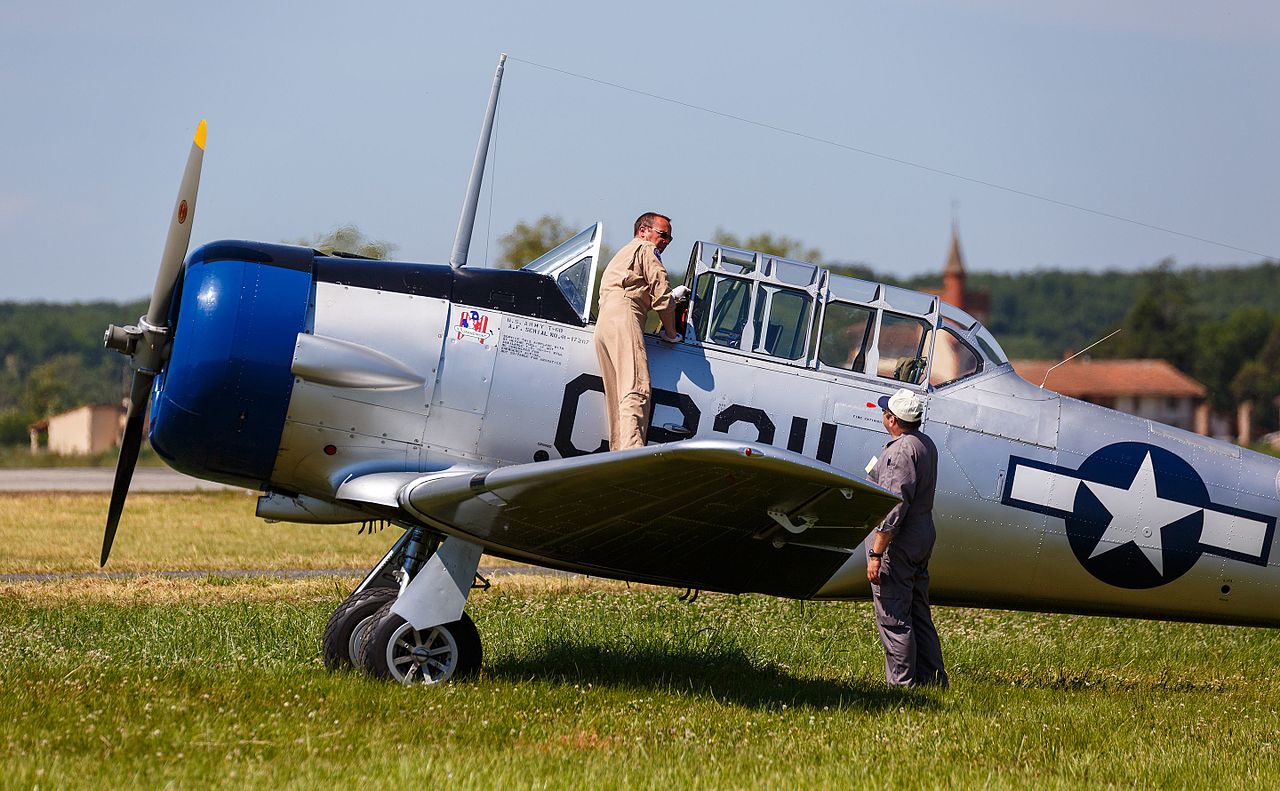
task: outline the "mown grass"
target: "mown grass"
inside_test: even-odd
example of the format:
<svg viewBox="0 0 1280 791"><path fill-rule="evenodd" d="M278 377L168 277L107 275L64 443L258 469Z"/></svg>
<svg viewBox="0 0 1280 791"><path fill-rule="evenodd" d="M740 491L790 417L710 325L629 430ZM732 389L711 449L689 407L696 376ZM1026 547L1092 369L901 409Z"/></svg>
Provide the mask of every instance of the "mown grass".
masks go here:
<svg viewBox="0 0 1280 791"><path fill-rule="evenodd" d="M44 450L35 454L31 453L29 444L17 444L15 445L0 445L0 469L11 468L109 467L115 467L119 457L119 449L115 448L95 454L77 455L68 455L54 454ZM140 449L137 466L154 467L165 466L163 461L148 444L144 443Z"/></svg>
<svg viewBox="0 0 1280 791"><path fill-rule="evenodd" d="M708 595L684 605L668 591L571 581L502 579L471 602L486 648L485 668L474 682L437 689L402 688L320 668L316 643L324 621L347 587L331 581L180 581L161 604L115 594L110 589L137 583L85 581L104 590L77 603L51 593L57 582L0 590L0 739L6 758L0 787L210 786L297 787L446 783L463 787L764 787L1275 787L1280 780L1279 634L1266 630L953 609L936 613L954 683L946 693L885 690L869 606Z"/></svg>
<svg viewBox="0 0 1280 791"><path fill-rule="evenodd" d="M808 603L704 594L695 604L680 604L670 591L574 578L501 577L469 605L485 643L485 665L475 682L439 689L401 688L321 668L317 643L326 618L359 577L287 580L216 575L195 579L95 577L0 584L0 787L321 787L442 782L463 787L1151 787L1276 787L1280 782L1280 631L942 608L936 614L954 684L947 692L897 692L882 687L881 655L867 604ZM360 536L353 528L266 525L252 516L253 498L237 493L131 496L111 569L366 567L399 533ZM105 495L11 495L0 503L0 568L4 572L91 568L97 557Z"/></svg>
<svg viewBox="0 0 1280 791"><path fill-rule="evenodd" d="M132 493L128 498L106 572L155 570L367 568L376 562L401 533L395 528L361 536L354 525L326 525L268 524L254 515L256 501L252 495L239 491L190 493ZM109 498L108 493L7 493L0 504L0 573L84 572L97 570Z"/></svg>

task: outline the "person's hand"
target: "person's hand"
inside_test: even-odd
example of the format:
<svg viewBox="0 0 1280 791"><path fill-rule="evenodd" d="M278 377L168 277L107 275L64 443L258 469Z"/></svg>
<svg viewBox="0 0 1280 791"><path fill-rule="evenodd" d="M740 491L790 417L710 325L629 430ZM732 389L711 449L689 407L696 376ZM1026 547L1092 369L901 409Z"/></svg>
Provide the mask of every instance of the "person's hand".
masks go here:
<svg viewBox="0 0 1280 791"><path fill-rule="evenodd" d="M688 300L690 295L690 290L687 286L682 284L671 290L672 298L677 302L684 302Z"/></svg>
<svg viewBox="0 0 1280 791"><path fill-rule="evenodd" d="M875 557L869 557L867 567L867 579L872 584L878 585L880 582L880 572L882 559Z"/></svg>
<svg viewBox="0 0 1280 791"><path fill-rule="evenodd" d="M665 331L659 334L659 339L667 343L674 344L679 343L683 340L682 335L678 333L674 333L670 335L666 334Z"/></svg>

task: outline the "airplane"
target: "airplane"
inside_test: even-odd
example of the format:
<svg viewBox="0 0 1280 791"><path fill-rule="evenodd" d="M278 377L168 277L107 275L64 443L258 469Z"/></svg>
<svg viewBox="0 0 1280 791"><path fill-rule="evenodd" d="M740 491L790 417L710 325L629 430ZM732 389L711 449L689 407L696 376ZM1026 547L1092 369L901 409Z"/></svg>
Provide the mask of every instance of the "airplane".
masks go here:
<svg viewBox="0 0 1280 791"><path fill-rule="evenodd" d="M867 599L864 540L898 498L868 480L863 469L887 439L876 401L904 386L926 400L923 428L940 450L931 595L936 604L1267 626L1280 626L1280 573L1272 556L1280 504L1280 459L1060 395L1019 378L993 335L973 317L930 294L848 277L814 264L706 242L693 244L684 282L693 293L678 317L683 336L676 344L647 337L654 400L647 447L610 452L590 314L601 260L602 224L596 223L517 271L465 267L505 55L499 62L449 264L379 261L260 241L214 241L187 254L206 136L203 120L195 136L147 314L135 325L107 328L105 345L130 357L135 375L100 559L105 566L122 513L149 409L151 446L171 467L191 475L262 491L255 513L268 520L322 525L384 520L404 531L330 618L321 641L325 664L407 683L439 683L467 677L482 665L482 639L465 609L482 553L569 572L686 589L822 600Z"/></svg>

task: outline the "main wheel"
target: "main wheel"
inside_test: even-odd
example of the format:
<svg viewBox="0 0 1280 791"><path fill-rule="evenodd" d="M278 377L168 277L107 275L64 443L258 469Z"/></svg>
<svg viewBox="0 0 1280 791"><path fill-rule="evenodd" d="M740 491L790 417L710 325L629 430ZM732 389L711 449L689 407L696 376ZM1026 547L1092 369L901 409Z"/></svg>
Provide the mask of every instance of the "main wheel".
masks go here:
<svg viewBox="0 0 1280 791"><path fill-rule="evenodd" d="M397 597L397 589L384 587L372 587L358 592L350 596L337 607L329 619L322 636L322 658L327 669L334 670L349 668L357 664L357 652L365 632L379 610Z"/></svg>
<svg viewBox="0 0 1280 791"><path fill-rule="evenodd" d="M401 683L437 684L470 676L479 669L482 658L481 640L473 621L465 612L459 620L418 631L400 616L390 612L391 606L389 602L376 615L366 631L358 652L358 665L373 677L396 680Z"/></svg>

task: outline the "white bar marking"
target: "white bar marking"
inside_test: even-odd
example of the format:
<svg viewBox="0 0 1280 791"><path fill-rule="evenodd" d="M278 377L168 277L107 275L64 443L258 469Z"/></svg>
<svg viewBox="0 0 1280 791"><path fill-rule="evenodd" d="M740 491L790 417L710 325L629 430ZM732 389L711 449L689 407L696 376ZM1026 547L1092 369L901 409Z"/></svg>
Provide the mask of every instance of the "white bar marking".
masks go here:
<svg viewBox="0 0 1280 791"><path fill-rule="evenodd" d="M1011 497L1016 500L1066 512L1074 511L1074 502L1081 480L1076 477L1028 466L1019 465L1014 468L1014 478L1011 490Z"/></svg>
<svg viewBox="0 0 1280 791"><path fill-rule="evenodd" d="M1213 547L1254 557L1262 557L1268 524L1262 522L1235 515L1205 509L1203 527L1200 539L1202 545Z"/></svg>

